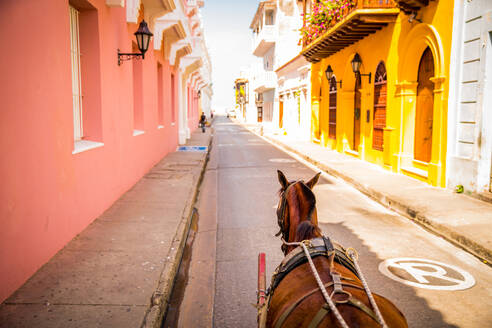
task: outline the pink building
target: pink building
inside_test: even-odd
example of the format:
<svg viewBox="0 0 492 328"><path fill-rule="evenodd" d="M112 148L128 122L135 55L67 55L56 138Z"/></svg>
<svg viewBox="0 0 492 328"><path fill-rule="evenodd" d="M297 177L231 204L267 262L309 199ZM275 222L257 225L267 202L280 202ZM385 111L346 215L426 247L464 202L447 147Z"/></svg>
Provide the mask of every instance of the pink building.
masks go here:
<svg viewBox="0 0 492 328"><path fill-rule="evenodd" d="M0 41L3 45L0 63L0 150L3 154L0 160L0 302L9 296L69 241L80 232L144 175L157 162L183 142L197 126L199 102L198 91L208 86L209 73L203 71L206 48L195 49L201 36L201 27L196 25L200 2L180 0L66 0L52 1L25 0L21 1L0 1ZM134 32L144 18L154 36L144 59L134 59L118 64L117 52L139 53Z"/></svg>

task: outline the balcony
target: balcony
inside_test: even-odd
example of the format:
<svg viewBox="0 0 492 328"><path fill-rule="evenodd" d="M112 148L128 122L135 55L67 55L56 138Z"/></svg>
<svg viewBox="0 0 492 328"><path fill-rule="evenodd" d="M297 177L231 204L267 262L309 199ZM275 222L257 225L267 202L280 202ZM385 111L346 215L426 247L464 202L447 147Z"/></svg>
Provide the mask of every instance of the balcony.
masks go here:
<svg viewBox="0 0 492 328"><path fill-rule="evenodd" d="M277 76L275 72L271 71L265 71L260 73L259 73L255 80L255 87L254 91L259 93L264 92L271 89L275 89L277 85Z"/></svg>
<svg viewBox="0 0 492 328"><path fill-rule="evenodd" d="M429 2L429 0L397 0L395 1L399 4L398 5L405 13L409 14L417 11L421 8L427 6Z"/></svg>
<svg viewBox="0 0 492 328"><path fill-rule="evenodd" d="M261 57L275 44L277 35L277 30L275 25L265 25L257 35L255 32L253 39L253 55L258 56L256 57Z"/></svg>
<svg viewBox="0 0 492 328"><path fill-rule="evenodd" d="M331 20L324 25L325 29L315 34L316 38L308 36L303 39L304 48L301 52L309 62L317 62L359 41L369 35L381 29L391 23L395 22L400 11L394 0L356 0L352 6L343 8L339 8L340 13L336 13ZM319 26L314 26L315 28L319 31ZM306 28L313 27L308 24Z"/></svg>

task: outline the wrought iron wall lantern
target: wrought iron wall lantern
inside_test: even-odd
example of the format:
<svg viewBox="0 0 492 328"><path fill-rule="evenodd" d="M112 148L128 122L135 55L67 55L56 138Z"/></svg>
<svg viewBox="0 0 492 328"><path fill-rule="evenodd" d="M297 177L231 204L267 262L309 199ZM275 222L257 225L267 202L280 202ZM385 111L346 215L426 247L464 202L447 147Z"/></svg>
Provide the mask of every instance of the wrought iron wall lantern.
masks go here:
<svg viewBox="0 0 492 328"><path fill-rule="evenodd" d="M325 75L329 83L331 80L333 76L333 71L330 64L327 68L325 71ZM342 87L342 80L340 80L338 81L335 82L340 84L340 90Z"/></svg>
<svg viewBox="0 0 492 328"><path fill-rule="evenodd" d="M144 60L144 56L149 47L150 39L153 35L148 28L147 23L143 20L142 20L137 31L133 34L136 36L138 48L141 53L120 53L120 51L118 48L118 65L121 65L122 61L130 60L133 58L142 57Z"/></svg>
<svg viewBox="0 0 492 328"><path fill-rule="evenodd" d="M371 83L371 72L370 72L367 74L361 74L360 71L360 67L362 63L360 55L357 52L351 62L351 63L353 71L357 77L357 75L364 76L368 76L369 78L369 83Z"/></svg>

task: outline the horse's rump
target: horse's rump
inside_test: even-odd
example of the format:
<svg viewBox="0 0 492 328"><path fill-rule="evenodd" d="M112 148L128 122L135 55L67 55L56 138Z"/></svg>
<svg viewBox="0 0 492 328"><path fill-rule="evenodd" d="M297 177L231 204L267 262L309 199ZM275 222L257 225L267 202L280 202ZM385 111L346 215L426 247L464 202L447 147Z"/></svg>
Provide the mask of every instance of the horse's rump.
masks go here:
<svg viewBox="0 0 492 328"><path fill-rule="evenodd" d="M270 296L268 303L268 312L266 322L266 327L338 327L337 320L331 311L320 311L324 306L326 309L326 303L307 262L295 268L284 277ZM343 290L349 292L356 303L363 308L372 312L371 305L362 285L357 276L344 266L336 265L336 271L340 274ZM357 306L350 302L337 304L337 308L346 322L350 322L350 326L359 327L380 327L376 319ZM400 311L390 301L383 297L373 293L375 299L383 316L390 327L407 327L406 321ZM329 295L333 291L332 280L330 273L330 262L328 258L320 256L312 259ZM324 312L324 316L317 312Z"/></svg>

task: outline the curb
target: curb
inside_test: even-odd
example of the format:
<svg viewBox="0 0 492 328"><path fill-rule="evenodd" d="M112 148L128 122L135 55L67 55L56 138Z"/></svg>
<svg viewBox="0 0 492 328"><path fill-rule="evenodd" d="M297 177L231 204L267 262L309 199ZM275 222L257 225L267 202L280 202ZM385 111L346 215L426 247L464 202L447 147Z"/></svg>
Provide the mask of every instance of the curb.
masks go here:
<svg viewBox="0 0 492 328"><path fill-rule="evenodd" d="M384 194L358 182L345 174L330 167L325 164L314 159L274 138L264 135L262 129L258 132L241 122L240 124L254 134L263 138L267 141L289 152L296 154L308 162L318 167L325 172L331 175L342 179L367 196L389 209L407 218L416 223L428 231L442 238L476 257L485 264L492 267L492 250L486 248L465 236L441 224L437 223L420 211L409 205L401 203L390 196Z"/></svg>
<svg viewBox="0 0 492 328"><path fill-rule="evenodd" d="M213 137L212 133L209 139L208 150L206 155L197 181L194 190L186 201L186 205L183 210L182 218L177 229L172 241L170 250L166 256L167 260L160 277L157 287L151 297L150 304L145 313L141 328L157 328L161 327L168 305L177 272L178 272L187 238L193 216L199 214L194 206L198 198L199 191L209 159Z"/></svg>

